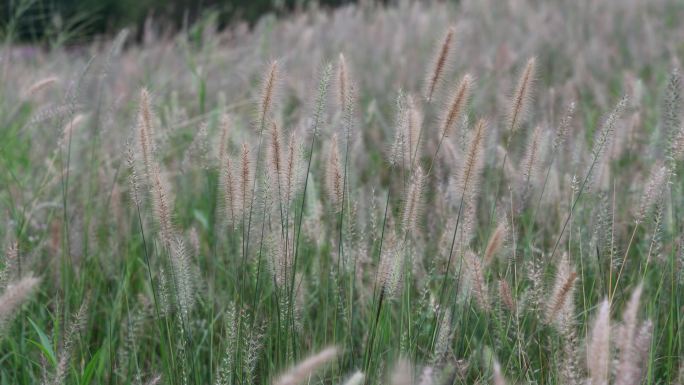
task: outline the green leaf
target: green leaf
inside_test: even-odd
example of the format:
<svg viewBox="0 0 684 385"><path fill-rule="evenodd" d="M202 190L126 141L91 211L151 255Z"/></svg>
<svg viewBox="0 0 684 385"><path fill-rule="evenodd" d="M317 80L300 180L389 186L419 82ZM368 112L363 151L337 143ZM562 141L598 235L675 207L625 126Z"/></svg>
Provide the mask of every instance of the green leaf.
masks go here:
<svg viewBox="0 0 684 385"><path fill-rule="evenodd" d="M207 217L204 213L196 209L193 210L193 215L196 220L200 222L205 230L209 230L209 225Z"/></svg>
<svg viewBox="0 0 684 385"><path fill-rule="evenodd" d="M90 360L86 366L81 377L80 384L85 385L90 384L96 372L96 370L100 371L103 367L102 354L102 347L100 347L95 353Z"/></svg>
<svg viewBox="0 0 684 385"><path fill-rule="evenodd" d="M32 326L39 336L40 342L30 340L30 342L38 347L53 365L53 366L57 366L57 361L50 339L42 329L30 318L28 319Z"/></svg>

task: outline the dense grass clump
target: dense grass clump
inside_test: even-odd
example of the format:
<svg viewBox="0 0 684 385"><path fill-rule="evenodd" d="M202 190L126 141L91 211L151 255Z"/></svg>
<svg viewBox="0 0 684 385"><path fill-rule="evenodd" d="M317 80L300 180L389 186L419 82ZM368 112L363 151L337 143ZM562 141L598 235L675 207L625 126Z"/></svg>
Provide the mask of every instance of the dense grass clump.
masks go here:
<svg viewBox="0 0 684 385"><path fill-rule="evenodd" d="M683 6L675 1L555 2L463 0L457 6L403 2L393 6L349 6L330 13L313 10L281 20L264 19L250 32L238 26L220 34L207 23L200 39L155 37L150 30L142 45L127 45L126 30L111 42L76 52L66 49L26 53L9 43L3 47L0 95L0 201L4 246L0 284L0 384L425 384L483 383L642 384L681 383L684 379L684 250L682 240L684 138L679 61L684 55Z"/></svg>

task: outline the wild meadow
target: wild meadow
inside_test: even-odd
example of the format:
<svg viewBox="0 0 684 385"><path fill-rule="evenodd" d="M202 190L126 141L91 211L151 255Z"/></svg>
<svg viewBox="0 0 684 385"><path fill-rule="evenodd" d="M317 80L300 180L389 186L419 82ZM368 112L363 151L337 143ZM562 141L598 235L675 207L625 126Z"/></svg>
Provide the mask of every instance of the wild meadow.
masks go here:
<svg viewBox="0 0 684 385"><path fill-rule="evenodd" d="M0 384L205 384L209 385L382 384L586 384L593 385L684 384L684 131L681 62L684 57L684 4L678 0L564 1L506 0L464 0L454 3L397 1L382 6L364 2L331 10L314 8L285 17L264 16L254 27L237 23L220 30L211 15L175 34L156 22L82 45L26 46L6 38L0 53L0 363Z"/></svg>

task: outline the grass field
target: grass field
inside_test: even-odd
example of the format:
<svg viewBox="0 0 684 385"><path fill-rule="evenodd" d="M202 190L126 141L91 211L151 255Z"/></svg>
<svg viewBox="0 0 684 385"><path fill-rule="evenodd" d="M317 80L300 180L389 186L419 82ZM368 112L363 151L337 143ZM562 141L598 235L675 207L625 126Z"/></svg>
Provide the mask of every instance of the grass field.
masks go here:
<svg viewBox="0 0 684 385"><path fill-rule="evenodd" d="M138 44L129 30L85 46L26 47L13 43L8 35L0 55L0 240L3 244L0 281L0 385L8 384L350 384L684 384L684 138L681 63L684 53L684 3L676 0L567 1L463 0L455 4L401 1L383 7L367 3L330 10L313 9L281 19L267 16L252 28L237 24L219 32L210 16L179 34L165 34L163 26L149 23Z"/></svg>

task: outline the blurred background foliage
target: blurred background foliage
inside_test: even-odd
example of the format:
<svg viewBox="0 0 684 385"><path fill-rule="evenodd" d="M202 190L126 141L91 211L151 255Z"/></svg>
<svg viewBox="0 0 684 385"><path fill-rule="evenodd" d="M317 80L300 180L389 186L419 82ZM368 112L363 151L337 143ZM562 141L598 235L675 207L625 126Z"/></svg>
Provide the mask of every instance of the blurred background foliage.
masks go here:
<svg viewBox="0 0 684 385"><path fill-rule="evenodd" d="M110 35L125 27L136 27L138 41L142 38L143 25L147 19L160 21L168 31L178 31L206 18L214 20L220 29L235 21L256 22L262 15L270 13L278 15L293 12L311 7L335 7L353 0L4 0L0 5L0 36L5 40L10 39L14 41L70 44L88 41L99 35Z"/></svg>

